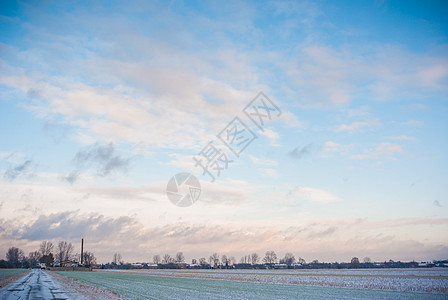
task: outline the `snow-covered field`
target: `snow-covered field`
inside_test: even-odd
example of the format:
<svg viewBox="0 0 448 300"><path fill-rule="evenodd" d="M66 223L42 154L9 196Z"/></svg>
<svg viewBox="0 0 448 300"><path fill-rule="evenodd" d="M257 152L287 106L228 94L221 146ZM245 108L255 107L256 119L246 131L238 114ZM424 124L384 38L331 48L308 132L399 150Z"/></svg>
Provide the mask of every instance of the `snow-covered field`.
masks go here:
<svg viewBox="0 0 448 300"><path fill-rule="evenodd" d="M78 279L87 283L116 292L126 297L134 299L236 299L288 299L295 298L318 299L356 299L360 298L401 299L448 299L448 271L441 269L404 269L402 270L115 270L88 272L62 272L58 274Z"/></svg>
<svg viewBox="0 0 448 300"><path fill-rule="evenodd" d="M268 283L294 284L352 288L361 289L371 289L407 292L447 293L448 289L448 269L396 269L348 270L343 270L108 270L104 272L117 272L137 274L192 278L229 280L238 281Z"/></svg>

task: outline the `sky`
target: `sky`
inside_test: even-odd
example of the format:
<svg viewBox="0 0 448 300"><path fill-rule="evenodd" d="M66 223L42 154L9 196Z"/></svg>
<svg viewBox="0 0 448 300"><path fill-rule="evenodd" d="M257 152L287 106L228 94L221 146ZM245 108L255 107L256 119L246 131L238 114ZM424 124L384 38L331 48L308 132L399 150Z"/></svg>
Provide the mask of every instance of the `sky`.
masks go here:
<svg viewBox="0 0 448 300"><path fill-rule="evenodd" d="M288 251L308 261L348 261L355 256L379 261L448 259L448 25L446 1L220 1L1 1L0 12L0 258L12 245L31 253L44 240L72 242L77 250L83 237L86 250L93 252L102 264L112 260L113 253L120 253L127 262L150 262L155 254L183 252L187 260L209 256L215 252L237 258L253 252L275 251L280 258ZM178 173L188 173L200 180L200 198L190 206L178 207L169 200L166 191L169 180ZM195 161L213 145L229 162L213 179ZM273 109L260 128L243 111L260 102L259 93ZM251 140L238 139L246 147L236 155L222 142L234 127L244 131Z"/></svg>

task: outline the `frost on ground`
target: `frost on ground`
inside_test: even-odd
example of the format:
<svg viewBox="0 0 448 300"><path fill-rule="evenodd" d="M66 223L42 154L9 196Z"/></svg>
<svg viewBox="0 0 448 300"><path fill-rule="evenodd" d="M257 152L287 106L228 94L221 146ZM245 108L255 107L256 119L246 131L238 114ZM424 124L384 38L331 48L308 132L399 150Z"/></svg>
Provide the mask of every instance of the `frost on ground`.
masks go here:
<svg viewBox="0 0 448 300"><path fill-rule="evenodd" d="M65 294L69 296L69 299L84 300L103 299L101 300L128 299L112 291L103 289L95 286L90 285L76 279L60 275L53 272L48 272L52 278L62 286L65 292Z"/></svg>
<svg viewBox="0 0 448 300"><path fill-rule="evenodd" d="M68 299L60 285L56 282L45 272L39 269L34 269L18 279L14 282L0 289L0 295L1 299L49 299Z"/></svg>
<svg viewBox="0 0 448 300"><path fill-rule="evenodd" d="M358 269L356 270L102 270L102 272L120 272L132 274L207 279L216 279L238 281L283 284L292 284L349 288L409 292L439 293L446 294L448 291L448 269L384 269L362 270Z"/></svg>
<svg viewBox="0 0 448 300"><path fill-rule="evenodd" d="M90 286L74 279L70 279L53 273L48 271L44 271L39 269L34 269L30 271L10 277L9 278L12 282L0 289L0 299L58 299L124 299L123 297L112 292L95 287Z"/></svg>
<svg viewBox="0 0 448 300"><path fill-rule="evenodd" d="M17 275L22 273L28 271L28 269L0 269L0 279L8 277Z"/></svg>
<svg viewBox="0 0 448 300"><path fill-rule="evenodd" d="M208 271L202 270L198 271L186 270L131 270L129 271L63 272L59 272L62 275L75 278L92 285L111 290L132 299L446 299L447 294L434 292L430 293L415 292L411 290L406 292L400 291L369 289L372 285L362 288L356 288L352 287L354 281L360 279L354 274L349 277L333 276L327 273L320 277L314 273L303 275L297 277L307 276L318 277L328 281L334 279L338 280L342 278L346 285L320 285L296 284L286 276L297 276L287 271L253 271L242 273L245 271L216 270ZM394 285L400 285L400 282L393 281L393 283L385 286L390 288ZM285 282L285 278L291 281Z"/></svg>
<svg viewBox="0 0 448 300"><path fill-rule="evenodd" d="M31 271L24 269L0 269L0 289L14 282L25 275Z"/></svg>

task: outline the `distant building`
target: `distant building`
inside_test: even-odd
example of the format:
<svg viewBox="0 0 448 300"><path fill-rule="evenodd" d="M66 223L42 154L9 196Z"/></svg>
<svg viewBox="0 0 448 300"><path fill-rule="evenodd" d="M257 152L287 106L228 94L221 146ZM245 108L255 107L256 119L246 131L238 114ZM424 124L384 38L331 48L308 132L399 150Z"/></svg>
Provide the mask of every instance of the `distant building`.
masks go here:
<svg viewBox="0 0 448 300"><path fill-rule="evenodd" d="M428 268L433 267L436 265L432 262L423 262L419 263L417 267L420 268Z"/></svg>
<svg viewBox="0 0 448 300"><path fill-rule="evenodd" d="M277 263L279 264L274 264L274 269L287 269L288 267L288 265L287 264L283 264Z"/></svg>
<svg viewBox="0 0 448 300"><path fill-rule="evenodd" d="M193 269L198 269L202 268L202 265L200 264L188 264L188 268Z"/></svg>
<svg viewBox="0 0 448 300"><path fill-rule="evenodd" d="M187 263L183 262L177 262L173 263L176 268L182 269L186 269L187 267Z"/></svg>
<svg viewBox="0 0 448 300"><path fill-rule="evenodd" d="M291 264L290 267L293 269L299 269L303 268L303 265L299 263L293 263L295 264Z"/></svg>

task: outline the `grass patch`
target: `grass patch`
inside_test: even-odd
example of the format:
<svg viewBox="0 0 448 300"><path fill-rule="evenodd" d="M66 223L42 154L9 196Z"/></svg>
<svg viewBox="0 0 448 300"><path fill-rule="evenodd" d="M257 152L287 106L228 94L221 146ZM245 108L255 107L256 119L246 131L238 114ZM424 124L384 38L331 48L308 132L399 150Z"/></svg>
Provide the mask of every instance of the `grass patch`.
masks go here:
<svg viewBox="0 0 448 300"><path fill-rule="evenodd" d="M24 272L28 270L29 269L0 269L0 279L1 279L12 276L17 275Z"/></svg>

